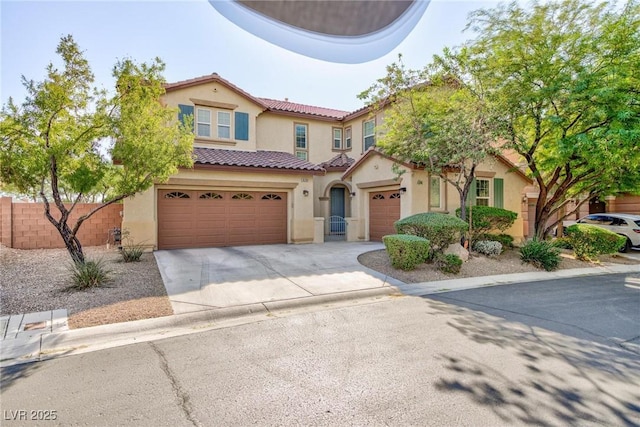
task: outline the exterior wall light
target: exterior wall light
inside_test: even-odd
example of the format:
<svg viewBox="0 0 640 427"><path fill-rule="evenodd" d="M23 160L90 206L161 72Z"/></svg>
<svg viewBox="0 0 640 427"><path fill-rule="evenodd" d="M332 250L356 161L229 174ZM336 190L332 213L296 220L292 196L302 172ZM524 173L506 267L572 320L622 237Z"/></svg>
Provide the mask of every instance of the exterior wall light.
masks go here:
<svg viewBox="0 0 640 427"><path fill-rule="evenodd" d="M305 189L304 191L303 189L303 196L308 197L309 195L309 191Z"/></svg>
<svg viewBox="0 0 640 427"><path fill-rule="evenodd" d="M406 187L401 187L399 190L399 191L401 195L406 193L407 190Z"/></svg>

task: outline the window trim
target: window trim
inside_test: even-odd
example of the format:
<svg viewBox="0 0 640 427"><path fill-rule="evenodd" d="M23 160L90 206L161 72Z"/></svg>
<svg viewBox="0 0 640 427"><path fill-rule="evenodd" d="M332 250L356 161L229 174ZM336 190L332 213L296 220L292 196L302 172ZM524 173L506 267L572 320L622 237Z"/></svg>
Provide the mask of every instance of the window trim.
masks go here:
<svg viewBox="0 0 640 427"><path fill-rule="evenodd" d="M308 161L309 143L309 127L308 123L294 122L293 131L293 143L294 153L298 158L303 160ZM298 126L303 126L305 130L304 148L298 146L298 134L297 132Z"/></svg>
<svg viewBox="0 0 640 427"><path fill-rule="evenodd" d="M211 138L212 117L211 113L211 109L198 107L196 109L196 126L195 124L196 130L196 137L205 138ZM204 135L200 133L200 125L204 125L208 126L209 130L208 135ZM204 122L200 120L200 111L208 113L208 122Z"/></svg>
<svg viewBox="0 0 640 427"><path fill-rule="evenodd" d="M216 115L217 123L216 121L217 135L217 139L230 140L234 138L231 131L232 125L232 116L231 111L216 110ZM220 119L221 114L228 114L228 124L221 124ZM228 137L221 136L220 133L221 128L228 128Z"/></svg>
<svg viewBox="0 0 640 427"><path fill-rule="evenodd" d="M492 199L492 181L490 178L480 177L476 177L476 188L475 201L476 199L475 206L493 206ZM480 181L487 181L487 196L479 196L480 185L478 185ZM484 205L478 204L478 200L486 200L488 204Z"/></svg>
<svg viewBox="0 0 640 427"><path fill-rule="evenodd" d="M362 144L363 152L364 152L369 148L376 145L375 136L375 130L376 122L375 118L371 118L373 119L365 120L362 123ZM365 128L367 123L372 123L372 127L371 134L366 134L365 132ZM366 140L369 136L373 139L373 143L368 147L366 145Z"/></svg>
<svg viewBox="0 0 640 427"><path fill-rule="evenodd" d="M343 137L344 135L344 131L342 128L338 127L332 127L332 150L335 151L342 151L344 148L344 141ZM336 131L339 131L340 135L339 138L336 138ZM336 146L336 142L338 142L338 146Z"/></svg>

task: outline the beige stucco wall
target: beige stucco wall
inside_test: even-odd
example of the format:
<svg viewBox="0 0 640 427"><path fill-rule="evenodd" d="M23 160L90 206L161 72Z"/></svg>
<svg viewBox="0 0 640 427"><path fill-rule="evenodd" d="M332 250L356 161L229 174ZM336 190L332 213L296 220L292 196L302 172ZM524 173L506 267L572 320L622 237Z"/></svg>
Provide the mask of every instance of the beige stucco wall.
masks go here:
<svg viewBox="0 0 640 427"><path fill-rule="evenodd" d="M257 132L256 119L263 109L251 100L230 89L223 84L212 82L195 86L173 90L164 96L164 100L168 106L176 107L180 104L189 105L194 105L193 99L229 104L228 108L204 106L212 111L212 124L211 128L212 138L195 137L194 146L243 150L256 150ZM231 112L231 133L232 139L216 139L216 111L224 111ZM234 112L243 112L249 114L249 141L234 139ZM194 109L194 116L197 114Z"/></svg>
<svg viewBox="0 0 640 427"><path fill-rule="evenodd" d="M314 241L313 182L312 176L308 175L264 173L227 172L195 169L196 170L182 170L166 184L159 184L143 193L124 201L123 228L129 231L134 241L146 244L157 248L157 190L169 188L184 189L243 190L249 191L264 190L287 192L288 208L288 243L309 243ZM304 190L308 191L308 196L304 195Z"/></svg>
<svg viewBox="0 0 640 427"><path fill-rule="evenodd" d="M405 188L406 192L400 196L401 207L400 218L423 212L434 211L455 215L455 210L460 207L459 194L453 185L448 183L443 186L444 194L444 206L440 209L429 209L429 174L421 170L413 170L401 165L401 170L405 171L400 177L392 171L393 160L375 154L368 157L348 179L352 183L356 195L353 201L352 217L357 218L360 224L359 236L368 240L369 194L373 191L383 191L401 188ZM491 159L479 165L476 171L477 176L491 178L504 178L504 208L517 213L518 217L513 226L505 232L514 237L517 242L524 239L524 225L521 211L523 188L530 183L517 173L509 171L509 166L496 159ZM490 205L493 205L493 180L489 179L490 185Z"/></svg>

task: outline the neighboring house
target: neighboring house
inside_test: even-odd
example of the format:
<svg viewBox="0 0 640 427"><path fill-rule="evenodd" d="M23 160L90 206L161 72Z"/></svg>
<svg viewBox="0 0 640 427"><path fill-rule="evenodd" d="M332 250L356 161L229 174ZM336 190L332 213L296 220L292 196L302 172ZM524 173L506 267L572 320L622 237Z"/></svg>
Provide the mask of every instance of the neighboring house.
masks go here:
<svg viewBox="0 0 640 427"><path fill-rule="evenodd" d="M279 243L307 243L339 238L351 241L376 240L393 231L393 222L408 215L428 211L452 213L459 207L459 195L453 187L412 164L399 162L375 149L375 130L383 118L380 114L372 116L367 108L351 112L255 97L215 74L166 85L165 103L180 109L180 116L192 115L194 119L194 149L195 163L193 169L182 169L168 181L124 202L123 226L134 240L159 249ZM502 207L520 213L527 208L523 190L532 182L504 157L498 156L478 166L472 194L477 204ZM521 214L508 232L519 241L525 237L526 225ZM392 170L393 162L406 172L399 176Z"/></svg>

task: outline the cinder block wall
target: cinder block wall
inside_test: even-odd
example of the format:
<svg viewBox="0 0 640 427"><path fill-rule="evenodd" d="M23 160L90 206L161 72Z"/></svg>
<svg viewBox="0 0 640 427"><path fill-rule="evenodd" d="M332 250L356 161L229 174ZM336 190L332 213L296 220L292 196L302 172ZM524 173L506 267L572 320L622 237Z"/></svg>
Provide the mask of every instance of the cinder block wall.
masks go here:
<svg viewBox="0 0 640 427"><path fill-rule="evenodd" d="M64 244L58 230L45 218L43 203L11 203L11 198L3 198L0 202L0 215L2 225L0 231L2 242L5 246L21 249L32 249L63 248ZM115 227L120 228L122 221L121 212L123 208L122 204L114 204L101 209L81 225L78 236L83 246L94 246L106 244L108 237L109 230ZM72 226L79 217L97 206L96 204L77 204L68 222ZM60 217L59 211L52 205L52 215L56 218Z"/></svg>

